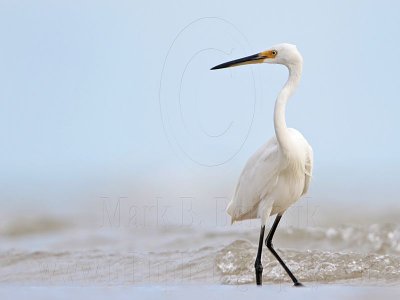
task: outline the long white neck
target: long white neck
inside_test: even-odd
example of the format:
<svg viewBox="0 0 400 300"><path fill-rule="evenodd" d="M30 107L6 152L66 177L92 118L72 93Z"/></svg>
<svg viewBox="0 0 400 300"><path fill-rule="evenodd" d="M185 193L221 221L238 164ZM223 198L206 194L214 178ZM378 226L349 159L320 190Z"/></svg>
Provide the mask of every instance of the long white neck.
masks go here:
<svg viewBox="0 0 400 300"><path fill-rule="evenodd" d="M294 91L299 83L302 71L302 62L297 64L289 65L288 68L289 72L289 76L287 81L282 89L279 94L276 100L274 114L274 121L275 133L279 144L283 152L286 153L290 150L291 144L290 138L287 127L285 117L285 113L287 101Z"/></svg>

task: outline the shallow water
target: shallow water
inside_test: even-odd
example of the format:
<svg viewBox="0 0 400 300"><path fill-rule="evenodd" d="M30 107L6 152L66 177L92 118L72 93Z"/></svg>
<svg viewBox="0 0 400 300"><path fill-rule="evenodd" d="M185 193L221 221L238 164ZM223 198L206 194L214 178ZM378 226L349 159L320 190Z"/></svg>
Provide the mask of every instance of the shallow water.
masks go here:
<svg viewBox="0 0 400 300"><path fill-rule="evenodd" d="M102 227L86 219L77 219L71 222L71 218L44 216L17 221L4 222L1 228L0 279L3 284L32 285L38 286L57 285L86 285L103 286L157 284L254 284L254 264L259 232L257 226L241 227L235 226L207 228L183 226L151 226L143 228L121 227L116 228ZM363 226L346 225L311 227L299 227L284 225L278 229L274 243L276 249L299 280L309 286L327 283L347 283L369 285L398 285L400 281L400 224L388 223ZM273 256L264 247L263 258L264 271L263 280L265 284L290 284L290 280Z"/></svg>
<svg viewBox="0 0 400 300"><path fill-rule="evenodd" d="M37 299L41 300L50 299L130 299L180 299L219 299L223 298L228 299L241 299L245 298L252 299L302 299L306 300L315 299L354 299L373 300L381 298L388 299L398 299L400 295L400 289L393 287L363 286L361 287L345 285L321 285L310 287L295 288L282 285L270 285L264 288L259 288L255 286L201 285L145 285L143 286L133 286L81 287L62 286L44 287L20 287L16 288L8 287L0 287L0 297L3 299Z"/></svg>

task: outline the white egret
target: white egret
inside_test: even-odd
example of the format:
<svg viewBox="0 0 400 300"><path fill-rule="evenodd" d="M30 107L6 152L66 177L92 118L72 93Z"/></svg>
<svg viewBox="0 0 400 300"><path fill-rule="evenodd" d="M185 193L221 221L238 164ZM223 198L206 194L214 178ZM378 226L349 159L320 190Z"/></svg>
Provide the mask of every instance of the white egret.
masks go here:
<svg viewBox="0 0 400 300"><path fill-rule="evenodd" d="M232 222L248 219L261 218L261 229L258 250L255 262L256 284L262 286L262 268L261 257L265 227L269 216L278 214L264 243L282 266L293 281L295 286L302 286L273 248L272 239L279 222L285 211L303 195L307 192L310 182L313 166L313 152L310 145L299 131L287 127L285 119L285 109L288 100L299 83L301 77L303 61L302 57L295 45L283 43L273 46L271 49L246 57L228 62L215 66L211 70L219 69L248 64L264 63L281 64L287 67L289 72L289 77L276 99L274 113L274 121L275 135L248 160L239 178L234 195L227 208L227 212L232 217Z"/></svg>

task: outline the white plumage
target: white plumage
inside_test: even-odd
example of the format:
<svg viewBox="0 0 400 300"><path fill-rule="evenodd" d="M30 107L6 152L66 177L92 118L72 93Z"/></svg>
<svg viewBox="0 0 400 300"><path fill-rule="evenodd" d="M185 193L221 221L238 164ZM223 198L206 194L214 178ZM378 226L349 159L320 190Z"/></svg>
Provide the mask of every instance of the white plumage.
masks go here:
<svg viewBox="0 0 400 300"><path fill-rule="evenodd" d="M264 52L217 66L216 68L255 63L269 63L285 65L289 71L289 78L276 99L274 115L274 121L275 135L250 158L244 168L238 181L234 195L227 208L227 212L231 217L233 222L247 219L260 218L262 225L265 225L270 215L281 214L291 205L307 192L312 173L313 161L312 148L300 132L291 128L287 128L285 118L285 110L287 101L299 83L302 70L303 60L295 45L288 44L279 44Z"/></svg>
<svg viewBox="0 0 400 300"><path fill-rule="evenodd" d="M313 153L311 147L300 132L292 128L288 128L288 133L292 142L296 145L294 152L285 154L281 151L276 136L272 138L254 153L247 162L239 178L234 195L227 208L227 212L232 217L232 222L248 219L261 218L263 225L267 222L268 216L279 213L283 214L285 210L307 192L311 178L313 163Z"/></svg>

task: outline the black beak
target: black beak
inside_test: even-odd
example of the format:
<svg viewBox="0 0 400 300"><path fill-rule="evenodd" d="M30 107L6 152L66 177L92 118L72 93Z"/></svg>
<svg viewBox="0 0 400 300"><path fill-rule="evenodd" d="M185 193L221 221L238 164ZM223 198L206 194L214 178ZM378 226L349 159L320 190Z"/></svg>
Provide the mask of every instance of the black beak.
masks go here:
<svg viewBox="0 0 400 300"><path fill-rule="evenodd" d="M236 66L250 64L258 63L262 62L265 57L261 56L259 52L258 54L252 55L242 58L234 60L224 63L218 65L210 69L211 70L221 69Z"/></svg>

